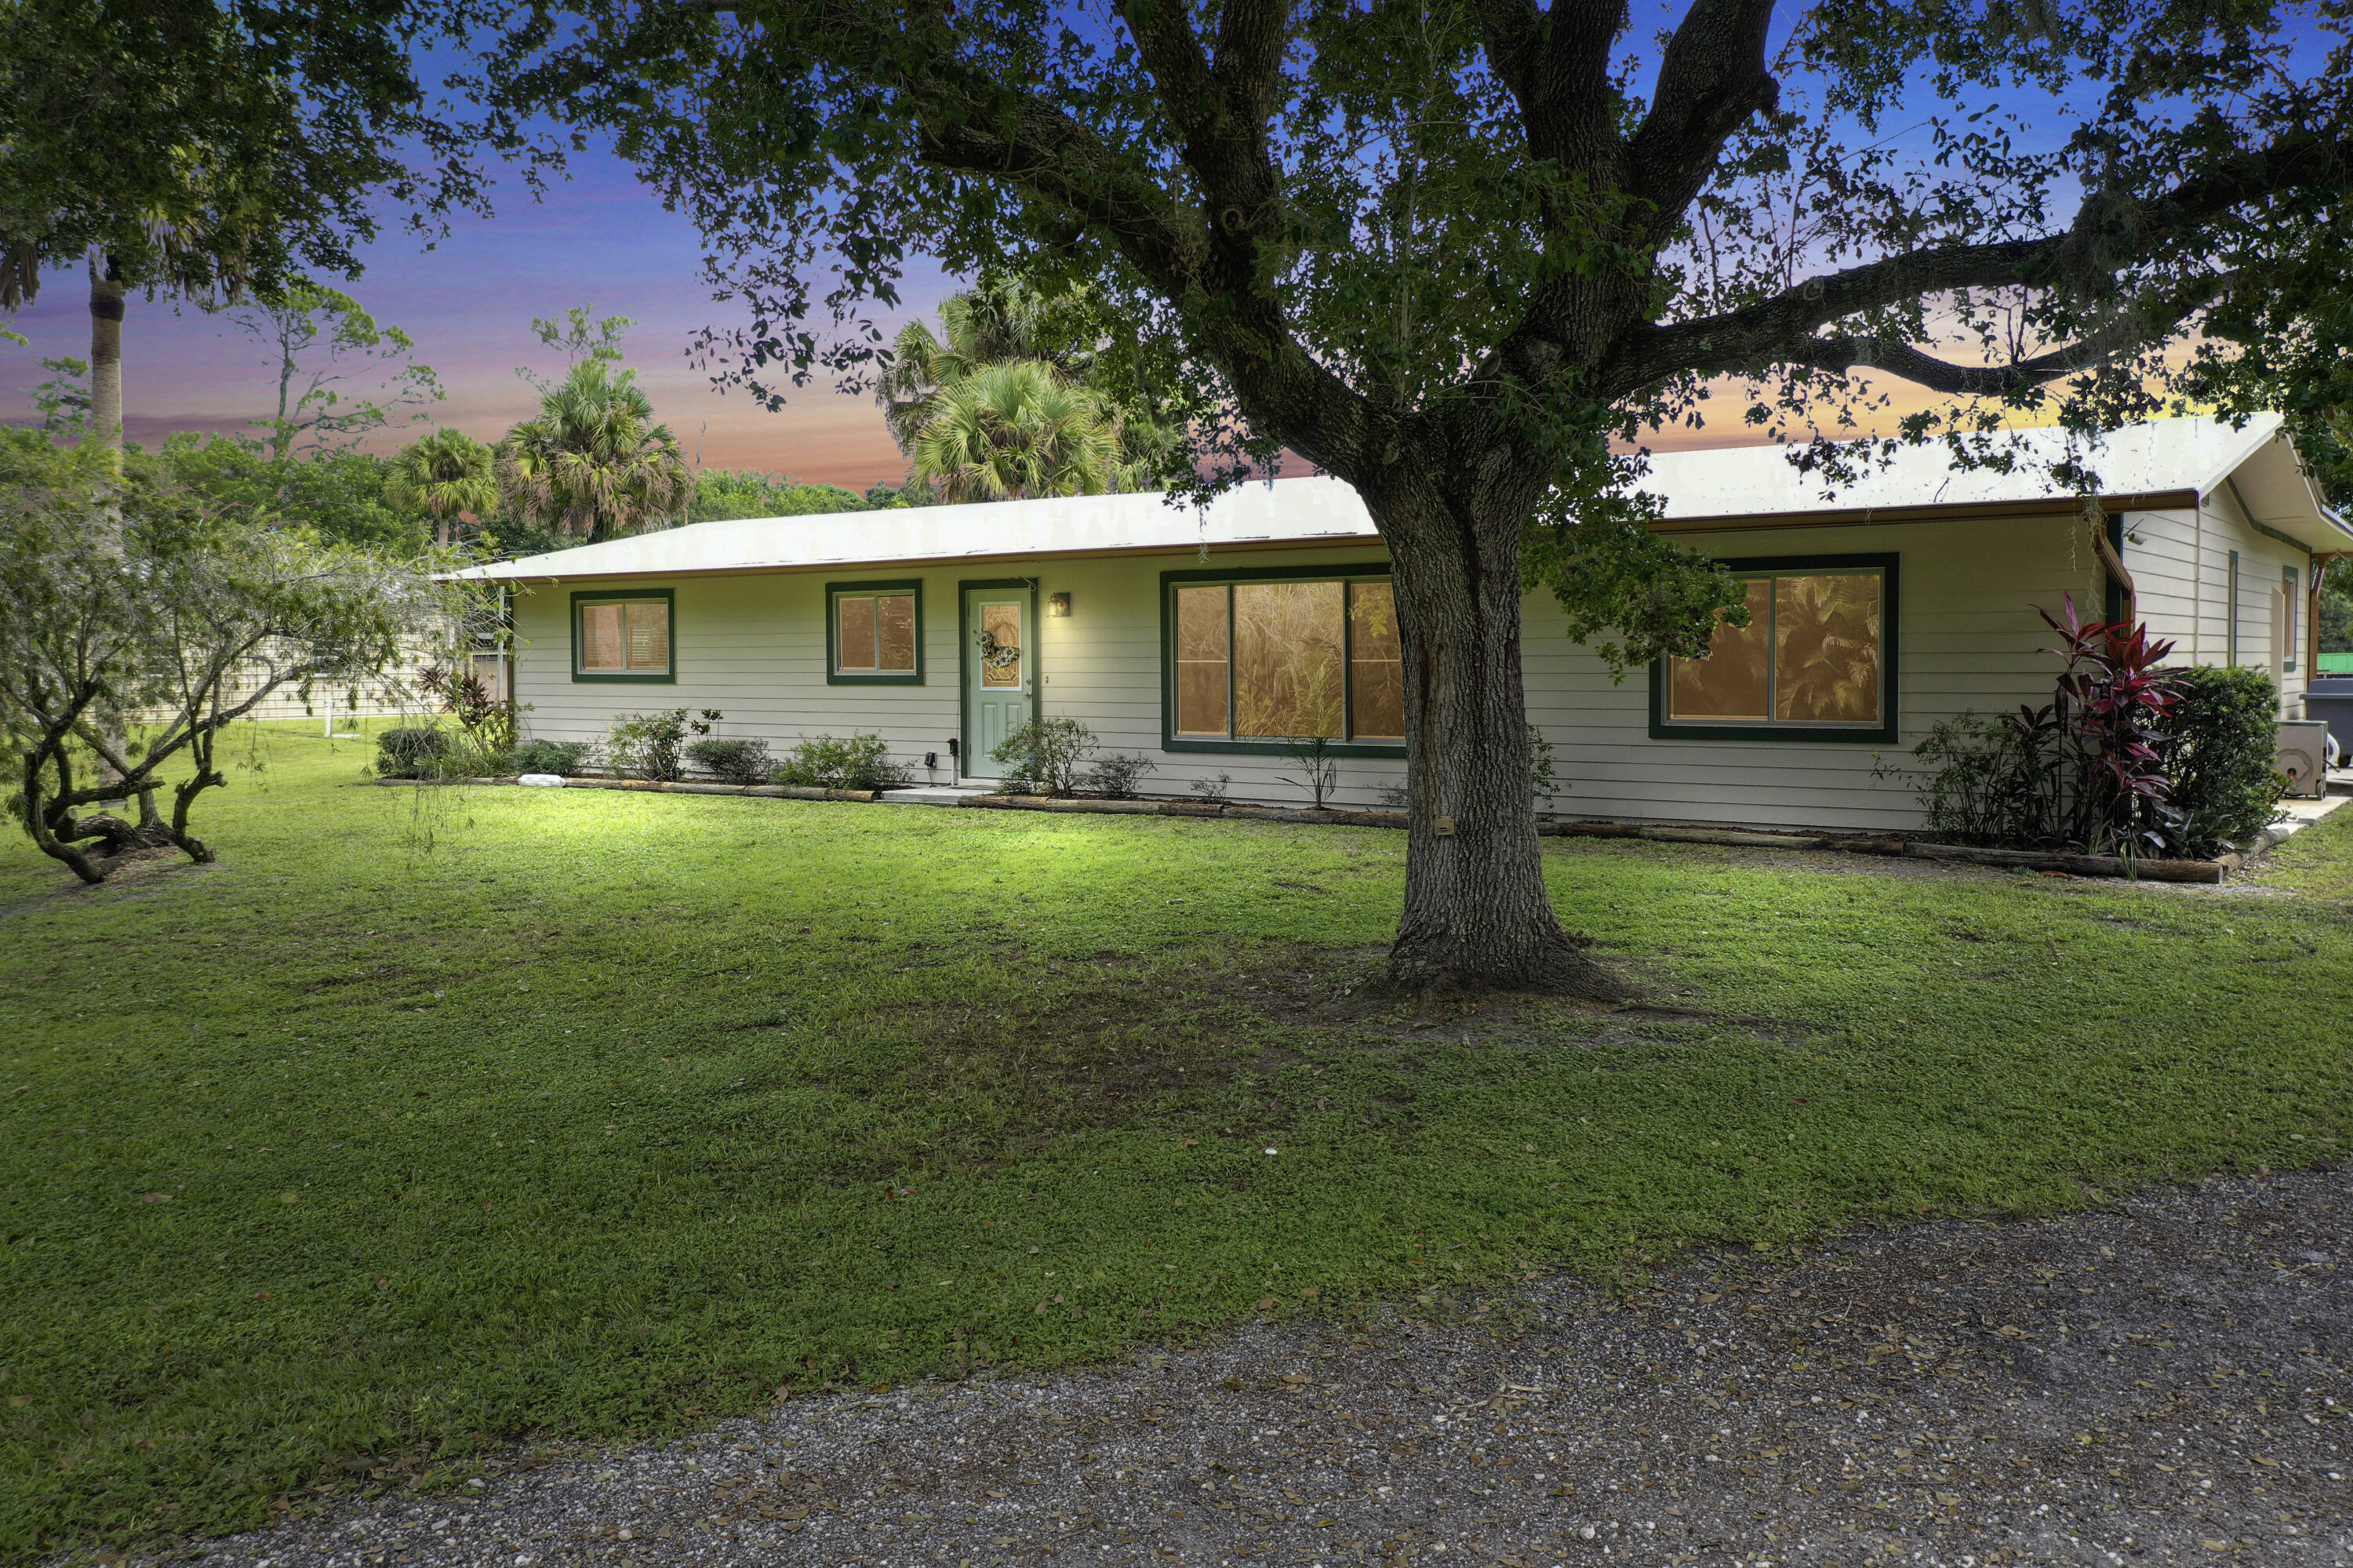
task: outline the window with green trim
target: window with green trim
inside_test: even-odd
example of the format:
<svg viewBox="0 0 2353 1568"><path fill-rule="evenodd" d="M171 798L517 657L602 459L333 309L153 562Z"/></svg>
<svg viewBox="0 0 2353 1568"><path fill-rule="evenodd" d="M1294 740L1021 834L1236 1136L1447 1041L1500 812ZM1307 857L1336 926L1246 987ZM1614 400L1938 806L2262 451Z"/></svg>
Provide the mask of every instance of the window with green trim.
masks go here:
<svg viewBox="0 0 2353 1568"><path fill-rule="evenodd" d="M1682 735L1704 738L1891 738L1894 731L1893 663L1893 557L1847 557L1781 563L1728 563L1745 585L1746 627L1720 619L1704 657L1663 659L1654 677L1653 732L1662 737Z"/></svg>
<svg viewBox="0 0 2353 1568"><path fill-rule="evenodd" d="M672 674L672 606L669 594L640 597L617 595L581 595L575 598L575 676L614 679L660 679Z"/></svg>
<svg viewBox="0 0 2353 1568"><path fill-rule="evenodd" d="M922 680L920 584L912 580L910 581L828 584L828 681L837 683L915 683Z"/></svg>
<svg viewBox="0 0 2353 1568"><path fill-rule="evenodd" d="M1173 666L1168 727L1172 741L1215 742L1282 741L1315 738L1393 745L1404 739L1401 651L1392 585L1388 578L1346 578L1172 583L1169 589Z"/></svg>

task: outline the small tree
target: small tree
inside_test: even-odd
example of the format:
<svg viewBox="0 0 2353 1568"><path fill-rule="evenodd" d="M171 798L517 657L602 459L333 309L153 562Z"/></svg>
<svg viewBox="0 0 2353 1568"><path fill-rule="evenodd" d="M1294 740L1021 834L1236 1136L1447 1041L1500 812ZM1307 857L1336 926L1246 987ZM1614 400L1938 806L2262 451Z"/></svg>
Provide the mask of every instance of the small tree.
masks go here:
<svg viewBox="0 0 2353 1568"><path fill-rule="evenodd" d="M185 495L120 476L101 446L59 450L36 432L0 431L0 728L13 765L8 808L39 848L90 884L103 880L123 851L172 844L200 863L214 852L190 831L190 810L202 792L227 782L214 764L217 735L282 687L381 671L397 659L402 633L425 622L437 593L421 576L351 547L319 545L297 531L251 529L195 507ZM84 809L126 797L138 802L136 823ZM119 535L91 525L100 514L119 519ZM168 816L154 798L171 789Z"/></svg>
<svg viewBox="0 0 2353 1568"><path fill-rule="evenodd" d="M543 346L565 355L567 374L588 363L617 364L623 357L621 344L629 328L637 324L635 319L617 314L600 319L593 318L593 303L568 308L561 318L533 318L533 330ZM541 376L527 366L517 366L515 374L544 396L552 394L562 382Z"/></svg>
<svg viewBox="0 0 2353 1568"><path fill-rule="evenodd" d="M39 362L43 369L52 372L50 378L35 387L31 398L39 421L37 428L51 437L78 441L90 431L92 402L90 362L71 356L46 356Z"/></svg>
<svg viewBox="0 0 2353 1568"><path fill-rule="evenodd" d="M226 313L242 330L268 346L278 357L275 417L250 422L269 429L271 455L282 462L299 449L312 455L348 448L392 421L402 409L417 409L446 396L435 372L427 366L406 362L415 346L409 335L396 325L378 323L350 293L301 280ZM364 368L387 378L373 396L359 396L345 384Z"/></svg>

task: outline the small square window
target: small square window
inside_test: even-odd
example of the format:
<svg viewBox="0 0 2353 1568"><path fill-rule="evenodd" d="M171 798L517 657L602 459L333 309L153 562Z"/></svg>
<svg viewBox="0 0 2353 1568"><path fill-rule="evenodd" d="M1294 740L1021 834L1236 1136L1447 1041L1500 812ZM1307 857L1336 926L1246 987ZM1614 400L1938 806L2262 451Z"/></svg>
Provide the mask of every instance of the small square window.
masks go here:
<svg viewBox="0 0 2353 1568"><path fill-rule="evenodd" d="M672 599L669 589L643 594L598 593L574 595L575 679L587 681L667 682L672 678L673 641Z"/></svg>
<svg viewBox="0 0 2353 1568"><path fill-rule="evenodd" d="M921 683L922 677L921 586L916 582L828 584L828 682L835 683Z"/></svg>

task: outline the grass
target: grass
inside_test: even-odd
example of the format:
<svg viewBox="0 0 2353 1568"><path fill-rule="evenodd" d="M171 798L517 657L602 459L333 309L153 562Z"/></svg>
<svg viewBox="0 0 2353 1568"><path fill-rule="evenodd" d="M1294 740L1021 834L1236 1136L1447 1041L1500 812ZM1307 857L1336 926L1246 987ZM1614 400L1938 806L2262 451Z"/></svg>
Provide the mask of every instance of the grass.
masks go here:
<svg viewBox="0 0 2353 1568"><path fill-rule="evenodd" d="M1920 1214L2043 1212L2151 1180L2332 1158L2353 1132L2337 1000L2353 995L2353 821L2301 835L2264 890L2212 892L1769 858L1693 845L1547 841L1556 903L1683 1014L1525 1006L1396 1012L1338 995L1368 969L1398 909L1401 839L1389 832L554 791L355 789L364 748L272 731L202 819L219 867L150 869L86 894L15 838L0 846L0 1556L229 1531L338 1489L462 1478L513 1437L597 1440L683 1429L800 1391L1109 1355L1140 1338L1177 1341L1259 1313L1356 1315L1375 1297L1422 1301L1538 1267L1618 1277L1695 1243L1786 1247L1831 1229Z"/></svg>

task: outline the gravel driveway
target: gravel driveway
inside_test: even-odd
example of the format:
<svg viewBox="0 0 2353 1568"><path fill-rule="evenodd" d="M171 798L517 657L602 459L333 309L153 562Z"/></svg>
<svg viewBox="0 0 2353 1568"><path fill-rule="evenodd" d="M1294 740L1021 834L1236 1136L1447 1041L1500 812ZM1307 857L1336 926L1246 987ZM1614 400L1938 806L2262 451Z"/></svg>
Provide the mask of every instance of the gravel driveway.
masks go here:
<svg viewBox="0 0 2353 1568"><path fill-rule="evenodd" d="M2002 1227L1951 1221L1841 1241L1796 1259L1722 1257L1679 1269L1638 1304L1614 1303L1566 1279L1419 1304L1361 1325L1247 1327L1203 1349L1068 1376L1019 1376L796 1404L681 1442L605 1453L520 1451L463 1495L355 1504L213 1545L211 1562L284 1568L313 1564L1500 1564L2239 1562L2302 1564L2353 1563L2353 1174L2332 1170L2146 1193L2099 1213Z"/></svg>

